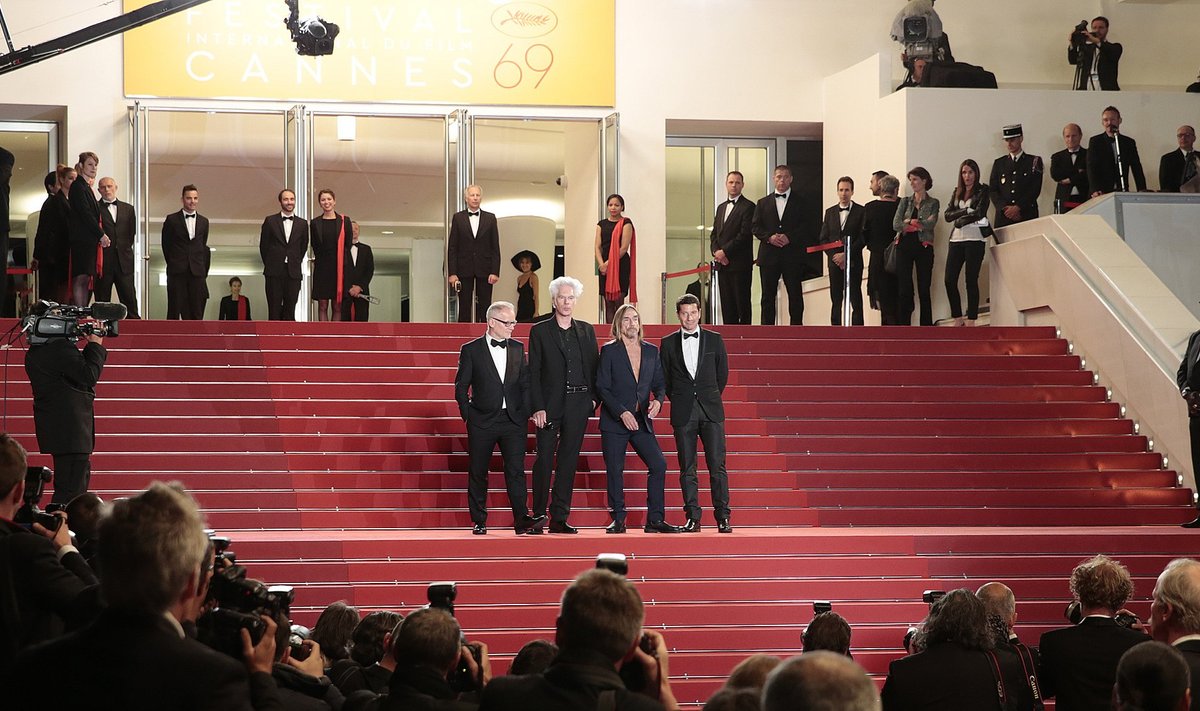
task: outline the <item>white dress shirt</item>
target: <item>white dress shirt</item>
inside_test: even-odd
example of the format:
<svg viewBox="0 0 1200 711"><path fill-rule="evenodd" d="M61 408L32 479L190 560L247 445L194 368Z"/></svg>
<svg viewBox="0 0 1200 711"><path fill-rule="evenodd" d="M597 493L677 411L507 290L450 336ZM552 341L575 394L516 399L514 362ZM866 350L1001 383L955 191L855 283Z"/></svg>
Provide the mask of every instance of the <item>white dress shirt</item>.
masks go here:
<svg viewBox="0 0 1200 711"><path fill-rule="evenodd" d="M698 335L695 337L682 337L691 335L688 331L681 329L681 333L682 351L685 365L693 379L696 377L698 364L699 346L699 335L700 329L698 328L693 333Z"/></svg>

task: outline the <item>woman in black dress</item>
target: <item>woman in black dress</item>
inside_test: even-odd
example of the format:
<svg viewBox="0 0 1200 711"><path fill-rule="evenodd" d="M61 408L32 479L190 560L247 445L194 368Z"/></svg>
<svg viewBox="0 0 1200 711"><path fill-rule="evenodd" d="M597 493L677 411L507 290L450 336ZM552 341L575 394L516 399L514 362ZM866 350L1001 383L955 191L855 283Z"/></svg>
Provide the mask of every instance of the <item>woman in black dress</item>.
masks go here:
<svg viewBox="0 0 1200 711"><path fill-rule="evenodd" d="M510 259L512 263L521 273L517 281L517 288L516 321L524 323L532 322L539 311L539 280L535 272L540 268L540 260L537 254L530 250L521 250Z"/></svg>
<svg viewBox="0 0 1200 711"><path fill-rule="evenodd" d="M34 240L34 269L38 271L40 298L66 304L71 299L70 278L70 208L68 197L71 184L77 179L77 172L73 167L59 164L55 172L54 190L43 204Z"/></svg>
<svg viewBox="0 0 1200 711"><path fill-rule="evenodd" d="M350 262L349 252L352 240L352 227L350 218L335 212L336 196L331 189L322 189L318 195L318 201L323 211L321 216L311 221L311 240L315 262L313 272L313 284L312 299L317 301L317 316L319 321L341 320L340 302L344 291L341 283L346 263Z"/></svg>
<svg viewBox="0 0 1200 711"><path fill-rule="evenodd" d="M595 258L600 276L600 293L605 303L606 320L610 323L629 292L630 286L631 264L630 251L634 233L633 222L622 215L626 204L620 194L611 194L606 201L609 217L598 222L595 234ZM620 223L618 274L620 294L615 299L606 293L607 276L613 254L612 244L614 231Z"/></svg>
<svg viewBox="0 0 1200 711"><path fill-rule="evenodd" d="M242 282L239 277L235 276L229 279L230 295L223 297L220 303L219 314L219 320L252 320L251 314L250 303L247 297L241 295Z"/></svg>

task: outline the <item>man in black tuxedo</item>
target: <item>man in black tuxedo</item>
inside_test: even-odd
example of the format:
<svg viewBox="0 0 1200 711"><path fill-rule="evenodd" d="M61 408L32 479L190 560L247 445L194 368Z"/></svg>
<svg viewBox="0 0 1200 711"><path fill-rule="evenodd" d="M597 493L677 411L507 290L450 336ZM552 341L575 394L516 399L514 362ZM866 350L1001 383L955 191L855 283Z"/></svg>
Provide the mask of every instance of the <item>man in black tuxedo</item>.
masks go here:
<svg viewBox="0 0 1200 711"><path fill-rule="evenodd" d="M773 170L774 191L757 202L753 218L753 234L760 242L758 257L761 287L761 324L773 326L776 322L776 304L779 280L783 280L788 296L790 325L801 325L803 321L803 289L805 249L817 243L816 232L804 224L804 210L801 197L792 189L793 176L789 165L779 165Z"/></svg>
<svg viewBox="0 0 1200 711"><path fill-rule="evenodd" d="M1152 636L1155 640L1174 646L1183 656L1191 672L1191 711L1200 711L1200 561L1183 558L1171 561L1159 576L1153 589L1149 623Z"/></svg>
<svg viewBox="0 0 1200 711"><path fill-rule="evenodd" d="M257 645L252 645L248 631L242 630L241 662L186 636L182 625L195 619L203 605L212 571L212 557L202 519L194 501L183 490L156 481L144 492L132 498L118 500L101 526L99 556L104 576L100 584L108 606L93 623L76 632L21 654L3 687L12 708L34 708L52 687L58 707L66 709L98 708L130 710L172 708L237 709L283 709L275 683L271 677L276 625L267 615L262 617L268 628Z"/></svg>
<svg viewBox="0 0 1200 711"><path fill-rule="evenodd" d="M199 198L197 187L188 183L181 191L182 210L171 214L165 218L162 230L162 246L166 269L168 298L167 319L202 320L209 293L206 282L210 265L211 256L207 243L209 228L209 219L197 213Z"/></svg>
<svg viewBox="0 0 1200 711"><path fill-rule="evenodd" d="M473 534L486 534L487 509L486 505L488 466L493 452L498 443L504 463L505 482L513 515L516 534L541 534L545 516L530 517L526 503L524 460L529 406L526 397L529 387L529 373L522 344L510 337L515 326L515 307L509 302L497 301L486 310L487 330L485 335L462 345L455 381L455 396L461 416L467 426L469 460L468 505L474 526Z"/></svg>
<svg viewBox="0 0 1200 711"><path fill-rule="evenodd" d="M344 282L347 286L347 291L342 301L342 320L365 322L369 321L369 300L361 297L370 295L369 287L374 271L373 253L370 246L359 241L360 228L357 222L352 222L352 243L350 249L350 257L345 266L346 272Z"/></svg>
<svg viewBox="0 0 1200 711"><path fill-rule="evenodd" d="M1042 662L1040 678L1044 698L1056 698L1056 709L1063 711L1087 711L1109 707L1117 666L1121 656L1127 649L1150 639L1147 635L1119 624L1114 618L1131 596L1134 588L1129 572L1122 564L1101 555L1083 562L1071 572L1070 589L1079 602L1082 619L1078 625L1043 633L1039 646Z"/></svg>
<svg viewBox="0 0 1200 711"><path fill-rule="evenodd" d="M1056 183L1055 193L1056 207L1069 203L1082 203L1090 198L1090 193L1087 174L1087 149L1081 148L1082 130L1076 123L1068 123L1063 130L1064 149L1052 154L1050 168L1051 179Z"/></svg>
<svg viewBox="0 0 1200 711"><path fill-rule="evenodd" d="M847 253L849 255L851 319L853 325L864 325L862 289L863 251L865 244L863 233L863 222L864 214L862 206L852 201L854 183L852 177L844 176L838 179L837 187L838 203L825 211L819 238L819 243L826 244L840 241L849 246L848 250L844 247L828 252L829 284L832 304L831 313L831 325L842 326Z"/></svg>
<svg viewBox="0 0 1200 711"><path fill-rule="evenodd" d="M1078 35L1073 31L1069 37L1068 62L1077 67L1073 89L1079 90L1088 90L1119 91L1118 66L1123 50L1122 44L1108 42L1109 22L1106 17L1100 16L1093 19L1090 32L1084 31Z"/></svg>
<svg viewBox="0 0 1200 711"><path fill-rule="evenodd" d="M668 650L661 634L651 629L643 629L644 606L636 587L624 577L605 569L591 569L579 575L564 592L556 625L556 642L560 651L544 673L496 677L483 688L479 711L524 711L528 709L575 709L582 711L607 707L624 711L659 711L678 708L665 668L668 664ZM638 667L647 687L639 692L628 690L619 671L625 663ZM639 647L645 638L653 647L649 654Z"/></svg>
<svg viewBox="0 0 1200 711"><path fill-rule="evenodd" d="M1119 132L1122 120L1119 110L1112 105L1104 109L1102 113L1102 124L1105 132L1091 137L1088 144L1087 161L1088 179L1092 197L1116 191L1129 191L1129 174L1131 169L1138 192L1147 190L1146 182L1135 140ZM1122 170L1118 171L1116 154L1119 149Z"/></svg>
<svg viewBox="0 0 1200 711"><path fill-rule="evenodd" d="M64 521L53 533L36 523L30 530L11 522L24 501L27 462L25 449L7 434L0 434L0 589L10 593L0 597L0 677L8 669L19 650L49 639L55 632L54 615L73 626L85 625L101 611L98 581L80 553L71 543L70 531ZM12 686L0 685L7 695Z"/></svg>
<svg viewBox="0 0 1200 711"><path fill-rule="evenodd" d="M697 437L703 443L712 494L714 515L721 533L731 533L723 401L722 394L728 380L728 357L722 336L718 333L700 328L699 301L689 293L676 300L677 317L682 328L664 337L661 342L661 356L667 396L672 404L671 418L680 468L680 480L687 520L681 531L688 533L701 531L701 509L698 498L697 465Z"/></svg>
<svg viewBox="0 0 1200 711"><path fill-rule="evenodd" d="M104 231L107 242L103 251L103 272L97 278L94 291L96 301L110 302L114 284L119 300L128 310L127 318L139 319L134 280L134 243L136 227L135 213L132 205L117 199L117 185L113 177L100 178L98 186L101 197L99 208Z"/></svg>
<svg viewBox="0 0 1200 711"><path fill-rule="evenodd" d="M1197 162L1200 158L1194 150L1194 146L1196 135L1193 126L1183 125L1178 128L1177 133L1178 148L1162 156L1159 169L1160 187L1161 192L1179 192L1183 184L1196 177L1197 173Z"/></svg>
<svg viewBox="0 0 1200 711"><path fill-rule="evenodd" d="M605 533L626 533L626 514L623 478L626 454L630 444L648 469L646 533L679 533L680 529L665 522L664 494L666 462L654 432L653 420L660 411L665 393L665 379L658 349L644 341L644 332L637 309L631 303L618 307L612 326L613 340L601 348L596 378L596 389L601 401L600 429L606 470L608 507L613 520Z"/></svg>
<svg viewBox="0 0 1200 711"><path fill-rule="evenodd" d="M553 468L553 497L550 507L549 533L573 534L578 532L568 522L579 454L588 420L596 410L595 384L598 350L595 332L591 324L573 318L573 310L583 288L582 282L564 275L552 281L548 287L552 298L553 317L536 323L531 329L529 354L531 407L536 428L537 454L533 468L533 513L536 518L544 515L551 488L551 472Z"/></svg>
<svg viewBox="0 0 1200 711"><path fill-rule="evenodd" d="M1023 152L1023 130L1020 123L1003 127L1002 134L1008 153L994 160L988 185L996 196L994 226L1001 227L1035 218L1039 215L1037 202L1041 192L1044 166L1041 157Z"/></svg>
<svg viewBox="0 0 1200 711"><path fill-rule="evenodd" d="M303 260L308 250L309 236L309 226L306 220L294 214L296 199L294 191L285 188L276 196L282 211L266 216L260 231L260 255L263 263L268 316L269 320L295 321L296 306L301 286Z"/></svg>
<svg viewBox="0 0 1200 711"><path fill-rule="evenodd" d="M1200 366L1200 331L1195 331L1189 338L1185 352L1177 372L1177 382L1180 392L1186 403L1189 420L1191 459L1194 477L1200 470ZM1196 519L1184 524L1185 528L1200 528L1200 514Z"/></svg>
<svg viewBox="0 0 1200 711"><path fill-rule="evenodd" d="M717 263L722 316L722 322L727 325L751 324L751 289L753 261L753 227L754 203L742 195L744 180L743 173L732 170L727 176L726 185L728 200L716 207L710 241L710 247L713 258Z"/></svg>
<svg viewBox="0 0 1200 711"><path fill-rule="evenodd" d="M107 353L98 334L90 334L82 352L66 337L50 338L39 344L31 343L25 357L25 369L32 388L34 421L39 450L44 454L52 455L55 475L53 503L67 504L75 497L87 491L90 480L90 457L95 445L94 403L96 386L107 358Z"/></svg>
<svg viewBox="0 0 1200 711"><path fill-rule="evenodd" d="M467 209L456 213L452 218L447 247L447 261L448 279L450 286L458 291L458 322L472 322L472 298L475 298L474 321L480 322L485 319L486 304L490 303L493 285L499 280L500 252L497 217L492 213L480 210L483 189L477 185L469 185L464 192Z"/></svg>

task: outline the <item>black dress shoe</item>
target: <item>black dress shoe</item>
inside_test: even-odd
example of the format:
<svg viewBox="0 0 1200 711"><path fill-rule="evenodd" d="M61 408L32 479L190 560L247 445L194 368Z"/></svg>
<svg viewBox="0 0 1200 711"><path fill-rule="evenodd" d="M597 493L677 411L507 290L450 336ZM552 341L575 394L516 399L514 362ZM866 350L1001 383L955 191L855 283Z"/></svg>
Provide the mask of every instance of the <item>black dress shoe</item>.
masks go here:
<svg viewBox="0 0 1200 711"><path fill-rule="evenodd" d="M486 525L481 523L477 523L473 525L472 534L475 535L486 535L487 531Z"/></svg>
<svg viewBox="0 0 1200 711"><path fill-rule="evenodd" d="M539 535L543 533L542 526L545 520L545 516L539 517L532 517L525 515L514 524L514 529L517 535Z"/></svg>
<svg viewBox="0 0 1200 711"><path fill-rule="evenodd" d="M688 519L685 525L679 529L681 533L695 533L701 531L701 525L699 520L693 519Z"/></svg>
<svg viewBox="0 0 1200 711"><path fill-rule="evenodd" d="M578 529L570 525L565 521L551 521L547 529L549 533L566 534L578 534Z"/></svg>
<svg viewBox="0 0 1200 711"><path fill-rule="evenodd" d="M719 519L718 522L718 533L731 533L733 530L728 519Z"/></svg>
<svg viewBox="0 0 1200 711"><path fill-rule="evenodd" d="M1187 523L1181 524L1181 527L1193 529L1200 528L1200 517L1199 517Z"/></svg>
<svg viewBox="0 0 1200 711"><path fill-rule="evenodd" d="M648 522L644 528L644 532L649 533L681 533L681 528L669 524L664 521Z"/></svg>
<svg viewBox="0 0 1200 711"><path fill-rule="evenodd" d="M624 521L618 521L614 520L605 529L606 534L625 534L628 530Z"/></svg>

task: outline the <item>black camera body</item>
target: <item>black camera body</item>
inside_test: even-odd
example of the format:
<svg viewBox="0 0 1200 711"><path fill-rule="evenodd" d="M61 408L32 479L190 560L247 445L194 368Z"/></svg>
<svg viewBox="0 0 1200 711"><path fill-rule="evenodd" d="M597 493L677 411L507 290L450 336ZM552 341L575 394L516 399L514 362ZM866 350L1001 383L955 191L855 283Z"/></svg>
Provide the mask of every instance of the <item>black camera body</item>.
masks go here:
<svg viewBox="0 0 1200 711"><path fill-rule="evenodd" d="M266 623L260 618L264 615L273 619L290 618L290 607L294 599L294 588L284 585L268 586L257 580L247 578L245 567L234 564L237 556L228 549L230 538L211 536L215 559L227 561L227 565L215 567L209 586L206 604L210 608L196 621L199 640L217 650L240 659L242 650L240 630L245 629L249 632L252 644L258 644L266 630Z"/></svg>
<svg viewBox="0 0 1200 711"><path fill-rule="evenodd" d="M452 616L455 616L454 603L457 596L457 583L448 581L430 583L427 590L428 607L445 610ZM470 668L465 661L460 661L447 677L447 682L453 690L460 693L478 690L478 680L474 678ZM478 644L468 643L464 633L461 633L461 645L469 650L478 668L482 665L482 649Z"/></svg>
<svg viewBox="0 0 1200 711"><path fill-rule="evenodd" d="M1089 24L1086 19L1080 21L1074 28L1071 38L1071 45L1077 48L1081 46L1087 42L1087 36L1089 28Z"/></svg>
<svg viewBox="0 0 1200 711"><path fill-rule="evenodd" d="M88 307L82 307L43 300L33 306L29 315L22 321L22 331L26 336L30 346L39 346L58 338L75 341L88 336L115 337L119 336L118 322L129 313L124 305L116 303L97 302Z"/></svg>
<svg viewBox="0 0 1200 711"><path fill-rule="evenodd" d="M300 20L298 10L298 0L285 0L290 12L284 23L291 33L291 39L295 44L297 53L302 56L318 56L331 55L334 50L334 41L340 32L338 25L318 17L313 17Z"/></svg>
<svg viewBox="0 0 1200 711"><path fill-rule="evenodd" d="M61 517L53 515L50 511L43 512L38 505L44 494L44 485L52 480L52 471L48 467L40 466L28 466L25 478L25 487L22 506L15 512L13 522L31 530L34 523L39 524L51 531L57 531L63 521ZM57 508L62 508L57 505L51 504Z"/></svg>

